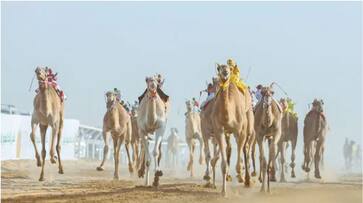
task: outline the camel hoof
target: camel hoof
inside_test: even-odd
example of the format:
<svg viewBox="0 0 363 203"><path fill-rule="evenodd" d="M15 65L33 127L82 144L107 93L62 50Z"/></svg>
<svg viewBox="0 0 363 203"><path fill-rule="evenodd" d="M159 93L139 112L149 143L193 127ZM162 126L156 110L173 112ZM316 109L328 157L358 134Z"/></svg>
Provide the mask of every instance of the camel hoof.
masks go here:
<svg viewBox="0 0 363 203"><path fill-rule="evenodd" d="M226 177L226 181L229 182L233 181L232 180L232 179L231 175L227 175Z"/></svg>
<svg viewBox="0 0 363 203"><path fill-rule="evenodd" d="M235 176L237 177L239 183L243 183L244 181L243 177L240 175Z"/></svg>
<svg viewBox="0 0 363 203"><path fill-rule="evenodd" d="M203 186L206 188L210 188L215 189L215 187L212 183L208 182Z"/></svg>
<svg viewBox="0 0 363 203"><path fill-rule="evenodd" d="M226 191L222 191L222 195L223 197L227 197L227 195Z"/></svg>
<svg viewBox="0 0 363 203"><path fill-rule="evenodd" d="M157 170L159 171L156 171L155 176L159 176L159 177L163 176L163 172L161 170Z"/></svg>
<svg viewBox="0 0 363 203"><path fill-rule="evenodd" d="M262 178L260 176L258 179L261 184L262 182Z"/></svg>
<svg viewBox="0 0 363 203"><path fill-rule="evenodd" d="M305 172L309 173L310 172L310 168L306 167L305 170Z"/></svg>
<svg viewBox="0 0 363 203"><path fill-rule="evenodd" d="M98 171L104 171L103 167L100 166L95 169Z"/></svg>
<svg viewBox="0 0 363 203"><path fill-rule="evenodd" d="M255 171L251 173L251 176L254 177L257 175Z"/></svg>
<svg viewBox="0 0 363 203"><path fill-rule="evenodd" d="M44 181L44 177L40 177L39 180L40 181Z"/></svg>
<svg viewBox="0 0 363 203"><path fill-rule="evenodd" d="M113 180L114 179L115 180L119 180L119 177L118 176L114 176Z"/></svg>
<svg viewBox="0 0 363 203"><path fill-rule="evenodd" d="M296 176L294 172L291 173L291 178L296 178Z"/></svg>
<svg viewBox="0 0 363 203"><path fill-rule="evenodd" d="M58 173L60 174L64 174L64 173L63 169L59 169Z"/></svg>
<svg viewBox="0 0 363 203"><path fill-rule="evenodd" d="M138 169L138 176L139 178L143 178L144 176L144 171L140 169L139 171Z"/></svg>
<svg viewBox="0 0 363 203"><path fill-rule="evenodd" d="M133 173L134 169L133 171L133 165L131 164L129 164L129 173Z"/></svg>
<svg viewBox="0 0 363 203"><path fill-rule="evenodd" d="M52 158L51 157L50 161L52 164L56 164L56 159Z"/></svg>
<svg viewBox="0 0 363 203"><path fill-rule="evenodd" d="M37 167L41 167L41 161L37 161Z"/></svg>
<svg viewBox="0 0 363 203"><path fill-rule="evenodd" d="M315 173L315 178L320 179L321 179L320 173L321 172L317 171Z"/></svg>
<svg viewBox="0 0 363 203"><path fill-rule="evenodd" d="M203 180L208 181L212 180L210 179L212 178L208 175L204 175L203 178Z"/></svg>
<svg viewBox="0 0 363 203"><path fill-rule="evenodd" d="M162 172L161 171L157 171L155 174L153 184L153 186L157 188L159 186L159 182L160 178L158 177L162 176Z"/></svg>
<svg viewBox="0 0 363 203"><path fill-rule="evenodd" d="M244 186L248 188L251 187L251 181L250 180L246 180L244 183Z"/></svg>

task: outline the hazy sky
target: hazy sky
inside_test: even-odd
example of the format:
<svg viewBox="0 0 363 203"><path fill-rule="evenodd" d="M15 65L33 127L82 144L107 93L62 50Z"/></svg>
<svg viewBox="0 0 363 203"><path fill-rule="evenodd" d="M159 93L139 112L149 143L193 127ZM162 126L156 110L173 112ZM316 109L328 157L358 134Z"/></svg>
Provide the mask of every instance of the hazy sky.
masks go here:
<svg viewBox="0 0 363 203"><path fill-rule="evenodd" d="M241 76L245 77L250 66L252 68L247 83L254 87L259 83L268 84L274 81L278 82L296 102L301 125L308 108L308 104L316 97L324 99L327 118L331 129L327 143L340 152L345 137L350 137L361 142L362 109L361 30L361 17L360 2L197 2L25 2L1 2L1 52L1 88L2 104L13 104L23 111L31 111L35 87L28 93L29 86L36 65L48 65L59 73L59 83L68 97L65 108L66 117L78 119L84 124L101 127L105 108L104 92L115 87L121 88L123 97L132 102L143 92L146 86L144 80L145 76L161 72L167 78L164 86L165 92L171 96L171 108L168 128L175 126L184 132L184 103L187 98L198 97L199 91L205 88L205 84L215 73L215 62L225 63L228 57L234 58L241 69ZM276 89L277 97L282 96L281 90ZM303 142L301 134L298 142Z"/></svg>

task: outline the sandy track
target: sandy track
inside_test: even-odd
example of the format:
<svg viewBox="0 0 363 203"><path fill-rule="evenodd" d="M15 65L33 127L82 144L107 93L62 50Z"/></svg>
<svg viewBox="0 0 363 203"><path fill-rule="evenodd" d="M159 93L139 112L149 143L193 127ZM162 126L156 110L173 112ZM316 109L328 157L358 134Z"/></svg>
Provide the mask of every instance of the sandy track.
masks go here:
<svg viewBox="0 0 363 203"><path fill-rule="evenodd" d="M224 202L228 199L228 202L279 202L277 203L292 202L317 202L321 203L346 202L352 203L357 202L362 202L362 177L359 175L351 175L337 178L335 181L326 182L320 181L308 182L299 180L294 182L286 183L272 183L273 190L273 194L263 194L259 192L259 183L250 188L246 188L236 183L229 183L229 198L224 198L220 196L220 185L217 189L205 188L200 178L180 178L181 175L172 175L167 173L162 177L160 187L157 189L143 186L143 180L129 175L126 168L120 168L121 180L117 181L112 180L113 174L113 167L110 161L106 166L106 171L99 172L95 170L98 162L78 161L65 161L64 164L65 175L58 175L56 165L51 165L47 162L46 166L45 181L40 183L38 180L40 169L35 166L35 161L31 160L18 160L14 161L2 161L2 185L2 202L128 202L132 203L141 202L149 202L153 203L168 202L206 202L211 203Z"/></svg>

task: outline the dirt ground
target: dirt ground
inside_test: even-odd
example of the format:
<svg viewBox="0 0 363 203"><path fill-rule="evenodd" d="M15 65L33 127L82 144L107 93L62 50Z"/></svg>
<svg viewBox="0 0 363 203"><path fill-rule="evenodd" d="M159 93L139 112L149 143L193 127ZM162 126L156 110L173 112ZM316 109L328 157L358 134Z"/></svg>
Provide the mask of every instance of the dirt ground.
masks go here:
<svg viewBox="0 0 363 203"><path fill-rule="evenodd" d="M121 167L120 174L120 180L116 181L113 180L113 168L112 161L107 162L106 171L96 171L97 162L93 162L80 160L76 161L64 161L64 168L65 174L61 175L57 173L57 165L51 165L47 160L45 178L46 179L43 183L38 181L40 170L36 165L35 160L1 161L1 202L127 202L131 203L144 202L152 203L171 202L175 203L182 202L201 202L216 203L229 201L229 203L240 202L247 202L292 203L290 202L299 203L313 202L325 203L344 202L348 203L362 202L362 178L361 174L351 174L341 175L334 178L326 178L331 180L316 181L316 180L307 181L306 177L295 180L288 179L289 183L272 183L272 194L259 193L260 184L256 181L255 185L250 188L245 188L244 186L234 182L228 184L228 197L222 197L220 193L221 189L221 182L217 181L217 189L208 188L204 187L204 183L201 176L191 178L187 176L187 173L172 173L169 171L164 171L164 175L161 179L161 184L158 189L143 186L143 180L130 175L125 167Z"/></svg>

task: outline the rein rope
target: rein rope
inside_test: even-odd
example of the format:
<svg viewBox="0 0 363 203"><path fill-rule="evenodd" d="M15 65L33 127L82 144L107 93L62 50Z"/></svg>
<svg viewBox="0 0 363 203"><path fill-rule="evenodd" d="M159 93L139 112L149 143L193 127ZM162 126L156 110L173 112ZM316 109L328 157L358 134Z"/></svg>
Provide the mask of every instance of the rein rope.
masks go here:
<svg viewBox="0 0 363 203"><path fill-rule="evenodd" d="M28 91L30 92L32 87L35 76L35 74L34 74L31 81Z"/></svg>

